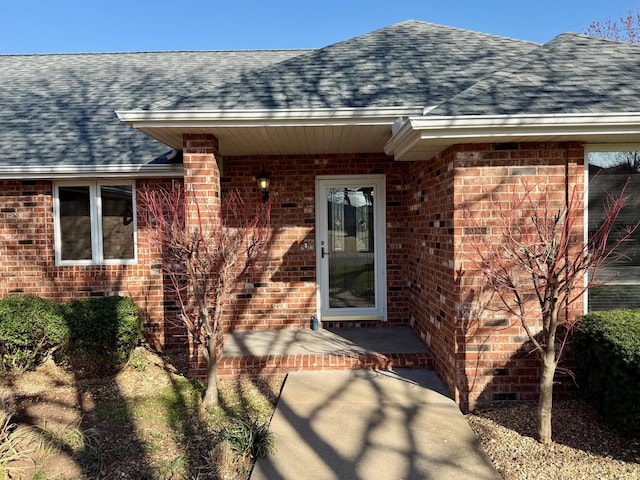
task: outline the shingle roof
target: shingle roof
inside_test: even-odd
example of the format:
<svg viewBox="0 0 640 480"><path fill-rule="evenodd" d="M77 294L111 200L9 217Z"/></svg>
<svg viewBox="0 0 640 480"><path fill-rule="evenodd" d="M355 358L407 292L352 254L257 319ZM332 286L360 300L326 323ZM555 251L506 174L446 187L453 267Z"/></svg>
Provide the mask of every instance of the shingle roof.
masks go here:
<svg viewBox="0 0 640 480"><path fill-rule="evenodd" d="M563 34L546 44L524 55L505 69L499 70L448 100L428 114L433 115L483 115L585 113L603 113L640 112L640 45L589 37L576 34Z"/></svg>
<svg viewBox="0 0 640 480"><path fill-rule="evenodd" d="M544 45L411 20L316 50L211 52L181 52L0 56L0 145L3 149L0 166L136 165L167 162L168 148L118 120L115 110L254 109L401 107L413 106L436 107L429 115L521 114L640 111L640 46L566 33Z"/></svg>
<svg viewBox="0 0 640 480"><path fill-rule="evenodd" d="M169 149L156 141L120 122L113 111L119 109L148 107L152 103L176 94L184 94L204 88L212 89L249 70L278 62L302 54L304 50L285 51L222 51L92 54L34 55L0 56L0 145L3 151L0 157L0 165L87 165L138 164L161 160Z"/></svg>
<svg viewBox="0 0 640 480"><path fill-rule="evenodd" d="M163 109L211 108L216 109L239 108L320 108L402 106L427 106L436 105L536 48L538 44L411 20L298 56L282 63L259 70L244 73L234 82L230 82L221 88L159 105Z"/></svg>

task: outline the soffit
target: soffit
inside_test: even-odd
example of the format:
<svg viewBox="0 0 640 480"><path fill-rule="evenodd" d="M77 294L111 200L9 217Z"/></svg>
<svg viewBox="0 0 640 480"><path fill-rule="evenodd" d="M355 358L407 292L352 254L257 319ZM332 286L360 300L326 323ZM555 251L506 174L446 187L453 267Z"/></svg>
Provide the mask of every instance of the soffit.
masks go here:
<svg viewBox="0 0 640 480"><path fill-rule="evenodd" d="M383 153L385 144L391 139L393 125L399 117L423 115L424 107L385 107L381 108L252 110L176 111L132 111L116 112L120 119L140 131L176 150L183 149L183 134L211 134L217 138L220 152L223 156L355 153Z"/></svg>
<svg viewBox="0 0 640 480"><path fill-rule="evenodd" d="M385 143L391 138L391 125L378 125L376 126L338 126L322 127L318 126L294 127L290 126L272 127L177 127L139 128L140 131L177 150L182 149L182 134L212 134L217 138L220 152L223 156L254 155L274 155L348 153L364 153L383 152Z"/></svg>

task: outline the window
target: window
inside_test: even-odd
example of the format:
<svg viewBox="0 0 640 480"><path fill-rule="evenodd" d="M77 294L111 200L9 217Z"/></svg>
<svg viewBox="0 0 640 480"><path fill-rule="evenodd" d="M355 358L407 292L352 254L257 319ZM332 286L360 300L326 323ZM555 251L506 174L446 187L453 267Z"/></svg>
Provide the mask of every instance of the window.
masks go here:
<svg viewBox="0 0 640 480"><path fill-rule="evenodd" d="M635 224L640 217L640 151L592 151L587 154L588 166L588 231L591 236L597 229L604 218L607 194L618 196L626 182L630 182L625 192L629 202L621 212L616 223L621 232L625 225ZM636 230L633 240L616 251L620 256L614 264L601 269L595 275L596 286L590 288L588 294L588 309L592 311L619 308L640 308L640 232ZM615 236L616 228L611 232ZM598 282L604 283L598 287Z"/></svg>
<svg viewBox="0 0 640 480"><path fill-rule="evenodd" d="M54 191L55 242L56 264L120 264L136 262L136 238L135 189L132 182L109 183L105 182L90 182L86 183L56 183Z"/></svg>

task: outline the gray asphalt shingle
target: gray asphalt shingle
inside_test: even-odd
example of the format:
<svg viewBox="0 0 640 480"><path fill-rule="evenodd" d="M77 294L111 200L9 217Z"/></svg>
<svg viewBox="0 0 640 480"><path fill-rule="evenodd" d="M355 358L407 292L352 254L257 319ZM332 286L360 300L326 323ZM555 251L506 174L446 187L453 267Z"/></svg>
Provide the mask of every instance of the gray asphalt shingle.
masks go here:
<svg viewBox="0 0 640 480"><path fill-rule="evenodd" d="M440 105L429 115L480 115L592 113L640 112L640 45L595 38L574 34L563 34L512 63L508 68L498 71L493 75L482 80Z"/></svg>
<svg viewBox="0 0 640 480"><path fill-rule="evenodd" d="M0 143L3 153L0 165L91 165L140 164L161 160L169 149L119 121L114 112L120 109L146 108L153 103L174 95L196 91L202 88L212 89L249 70L278 62L305 52L299 49L290 51L184 52L0 56Z"/></svg>
<svg viewBox="0 0 640 480"><path fill-rule="evenodd" d="M402 106L429 106L438 104L537 47L534 43L410 20L304 54L274 66L244 74L235 82L227 83L224 87L158 106L167 109L216 108L324 108Z"/></svg>
<svg viewBox="0 0 640 480"><path fill-rule="evenodd" d="M166 162L167 147L120 122L113 111L139 109L262 109L366 107L436 106L430 115L519 114L640 111L640 46L570 34L562 35L544 45L411 20L316 50L266 51L183 52L0 56L0 145L4 149L0 166L110 165Z"/></svg>

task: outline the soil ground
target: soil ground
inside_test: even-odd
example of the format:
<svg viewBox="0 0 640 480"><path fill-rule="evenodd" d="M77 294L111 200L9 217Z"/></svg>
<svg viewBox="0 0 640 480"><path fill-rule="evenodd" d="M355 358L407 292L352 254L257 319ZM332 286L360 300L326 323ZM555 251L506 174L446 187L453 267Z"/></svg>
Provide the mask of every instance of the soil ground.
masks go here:
<svg viewBox="0 0 640 480"><path fill-rule="evenodd" d="M163 356L139 347L128 366L115 375L107 376L77 375L50 360L34 371L0 381L0 400L14 417L19 429L32 434L29 446L33 451L29 458L21 460L21 478L37 480L83 480L105 478L148 480L189 479L246 479L250 472L251 462L215 448L219 432L233 416L250 417L262 422L270 420L284 377L247 378L237 381L220 382L221 406L204 415L199 414L199 388L182 375L184 369L177 357ZM640 480L640 440L623 437L610 427L587 405L579 401L565 401L554 404L554 445L545 448L535 440L536 404L512 404L486 408L467 415L467 419L504 480L581 480L601 479Z"/></svg>
<svg viewBox="0 0 640 480"><path fill-rule="evenodd" d="M246 459L227 458L224 468L214 465L218 458L212 453L219 433L231 416L250 417L262 422L269 422L284 377L247 378L240 381L220 382L221 406L202 415L199 410L200 389L181 374L183 370L176 357L162 356L139 347L132 357L132 362L115 375L99 376L85 375L79 376L49 360L34 371L3 379L0 389L0 397L19 428L32 434L29 446L33 451L29 458L21 459L20 477L38 480L58 480L108 478L129 479L170 479L247 478L252 463Z"/></svg>
<svg viewBox="0 0 640 480"><path fill-rule="evenodd" d="M640 480L640 438L626 438L610 427L593 408L581 401L558 401L554 402L552 423L554 443L550 446L544 446L535 440L537 404L533 403L508 404L485 408L468 415L467 419L493 463L505 480Z"/></svg>

